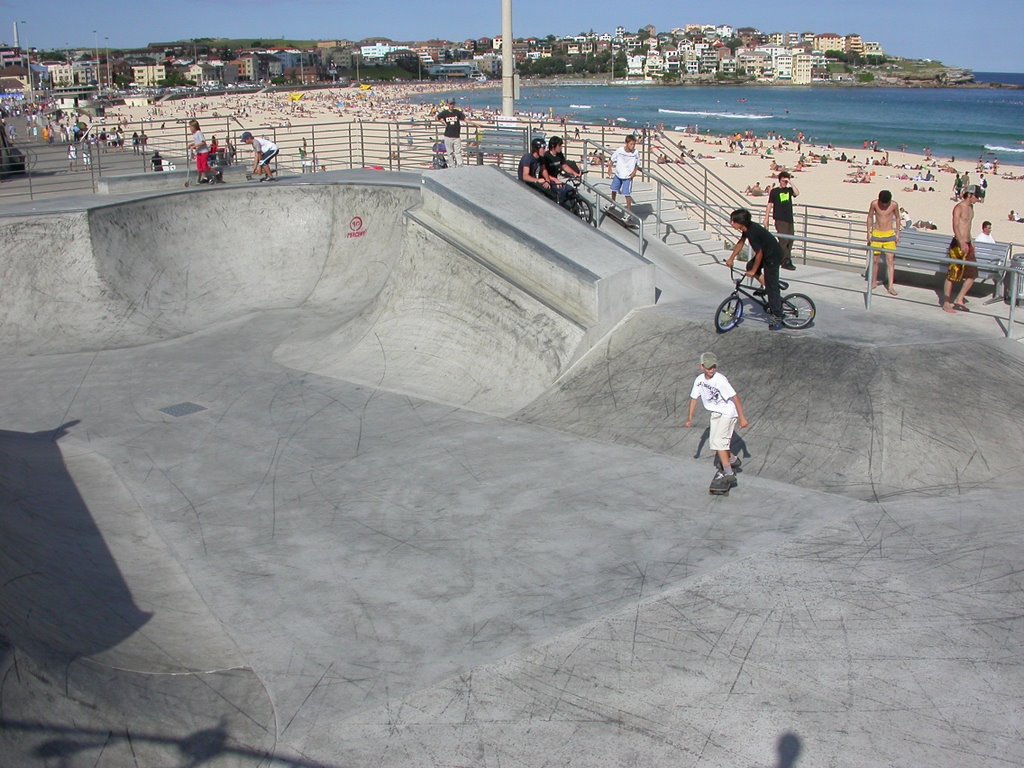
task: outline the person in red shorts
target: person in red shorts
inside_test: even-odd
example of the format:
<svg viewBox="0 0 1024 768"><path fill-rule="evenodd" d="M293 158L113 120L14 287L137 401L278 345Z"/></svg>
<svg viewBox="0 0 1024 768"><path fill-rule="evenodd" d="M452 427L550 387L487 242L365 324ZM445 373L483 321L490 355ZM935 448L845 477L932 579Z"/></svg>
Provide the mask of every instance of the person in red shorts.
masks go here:
<svg viewBox="0 0 1024 768"><path fill-rule="evenodd" d="M209 176L209 147L201 130L198 121L193 119L189 123L189 128L192 133L192 148L196 157L196 168L199 183L207 183L210 181Z"/></svg>
<svg viewBox="0 0 1024 768"><path fill-rule="evenodd" d="M952 218L953 238L949 247L948 257L962 262L949 264L944 285L942 309L946 312L952 314L959 310L967 313L966 296L978 276L974 247L971 234L975 203L983 201L985 196L985 190L977 184L970 184L962 192L962 199L953 207ZM953 284L961 284L955 300L953 296Z"/></svg>

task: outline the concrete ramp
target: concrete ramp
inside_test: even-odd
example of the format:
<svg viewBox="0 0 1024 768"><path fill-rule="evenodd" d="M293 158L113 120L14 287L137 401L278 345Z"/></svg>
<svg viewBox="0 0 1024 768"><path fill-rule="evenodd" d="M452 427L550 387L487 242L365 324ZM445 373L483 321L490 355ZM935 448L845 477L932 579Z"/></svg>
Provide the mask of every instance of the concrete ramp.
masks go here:
<svg viewBox="0 0 1024 768"><path fill-rule="evenodd" d="M69 764L100 747L118 764L160 764L168 753L166 740L142 738L156 728L175 733L199 732L218 722L231 746L260 753L273 747L273 707L266 691L219 620L211 612L172 550L167 546L104 457L64 435L77 424L70 423L39 434L0 431L0 571L4 578L0 607L0 667L3 671L4 732L14 741L33 735L33 724L66 717L65 723L80 723L66 735L51 732L42 751Z"/></svg>
<svg viewBox="0 0 1024 768"><path fill-rule="evenodd" d="M937 331L932 319L902 318L899 323L860 312L851 313L820 299L818 322L810 331L771 334L762 323L747 323L726 334L716 334L710 322L713 303L697 307L704 320L667 307L638 313L588 354L559 384L516 415L517 419L686 458L695 447L680 433L700 351L714 350L742 398L753 424L736 441L746 460L744 472L808 488L878 502L907 494L942 495L1017 482L1024 460L1024 430L1019 414L1024 413L1024 358L1019 344L1003 339L979 338L960 330ZM696 453L710 454L702 439Z"/></svg>
<svg viewBox="0 0 1024 768"><path fill-rule="evenodd" d="M557 252L532 237L529 218L520 230L474 204L465 187L487 188L493 210L505 211L523 205L561 214L492 168L461 177L462 193L448 196L445 213L419 218L425 195L439 200L438 192L422 191L419 175L388 175L386 183L232 187L154 197L72 213L3 221L0 235L10 246L0 258L0 274L8 299L0 310L0 342L34 353L111 349L176 338L258 311L302 307L320 314L324 322L297 334L275 353L281 364L488 412L511 413L540 394L581 353L636 306L654 302L653 268L565 215L573 234L560 236L566 247ZM500 236L506 241L499 249L487 245ZM453 232L474 233L467 243Z"/></svg>

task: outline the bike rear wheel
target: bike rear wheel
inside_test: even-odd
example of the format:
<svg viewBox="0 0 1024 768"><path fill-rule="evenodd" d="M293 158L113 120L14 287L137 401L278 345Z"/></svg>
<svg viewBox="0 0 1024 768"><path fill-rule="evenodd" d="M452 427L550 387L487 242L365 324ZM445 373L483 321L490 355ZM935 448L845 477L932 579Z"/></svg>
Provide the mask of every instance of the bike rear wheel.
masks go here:
<svg viewBox="0 0 1024 768"><path fill-rule="evenodd" d="M816 315L816 308L813 302L808 296L798 293L787 294L782 299L783 310L782 321L786 327L796 329L803 328L810 324Z"/></svg>
<svg viewBox="0 0 1024 768"><path fill-rule="evenodd" d="M571 203L569 207L570 212L589 225L593 222L593 207L589 202L577 196Z"/></svg>
<svg viewBox="0 0 1024 768"><path fill-rule="evenodd" d="M734 294L723 301L719 306L715 315L715 327L718 332L724 333L732 329L739 323L742 318L743 312L743 304L742 300L739 296Z"/></svg>

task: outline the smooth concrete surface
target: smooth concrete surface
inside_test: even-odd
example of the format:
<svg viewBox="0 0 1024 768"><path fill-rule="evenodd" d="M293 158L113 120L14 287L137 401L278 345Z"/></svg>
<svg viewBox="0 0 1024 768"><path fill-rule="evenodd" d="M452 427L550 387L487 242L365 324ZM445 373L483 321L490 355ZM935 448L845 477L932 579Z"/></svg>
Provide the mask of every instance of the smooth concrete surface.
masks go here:
<svg viewBox="0 0 1024 768"><path fill-rule="evenodd" d="M819 304L813 328L770 334L756 312L730 334L715 335L711 314L727 290L727 271L710 259L681 261L654 247L649 253L667 302L635 310L584 355L581 329L402 213L417 204L419 180L369 174L338 184L189 192L59 215L53 228L36 216L0 219L20 258L4 260L0 413L0 766L1022 766L1020 510L1023 394L1019 343L1001 339L999 306L972 299L970 316L946 317L924 289L907 289L865 311L856 275L804 267L787 277ZM682 429L699 352L713 348L742 396L751 425L740 432L741 484L726 498L706 494L712 471L704 426Z"/></svg>

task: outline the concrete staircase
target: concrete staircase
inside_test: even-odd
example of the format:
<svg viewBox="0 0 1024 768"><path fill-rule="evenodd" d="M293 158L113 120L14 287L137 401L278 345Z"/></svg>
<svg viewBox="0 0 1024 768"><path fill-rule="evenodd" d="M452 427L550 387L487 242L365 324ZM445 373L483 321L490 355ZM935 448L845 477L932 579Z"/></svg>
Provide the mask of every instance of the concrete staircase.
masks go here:
<svg viewBox="0 0 1024 768"><path fill-rule="evenodd" d="M724 257L721 252L728 247L723 242L704 230L700 222L689 219L683 204L677 200L663 196L660 202L660 217L658 213L659 203L654 186L643 182L634 182L633 190L634 212L644 220L645 234L648 238L655 238L671 248L675 252L682 256L694 256L702 254L708 254Z"/></svg>

